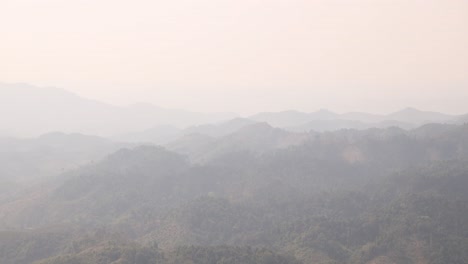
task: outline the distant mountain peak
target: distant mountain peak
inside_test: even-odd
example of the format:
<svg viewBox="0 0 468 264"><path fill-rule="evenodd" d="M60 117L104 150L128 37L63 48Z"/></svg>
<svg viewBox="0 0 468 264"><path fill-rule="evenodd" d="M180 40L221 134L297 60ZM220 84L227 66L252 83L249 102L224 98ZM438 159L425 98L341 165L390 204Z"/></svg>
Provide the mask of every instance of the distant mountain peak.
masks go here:
<svg viewBox="0 0 468 264"><path fill-rule="evenodd" d="M408 107L399 111L392 113L387 116L387 119L391 120L395 120L417 124L420 124L434 122L445 122L451 120L455 118L455 116L450 115L437 112L427 111L422 111L412 107Z"/></svg>
<svg viewBox="0 0 468 264"><path fill-rule="evenodd" d="M157 125L168 124L178 127L185 127L200 124L218 122L236 117L236 114L224 113L200 113L189 111L163 108L147 103L140 103L124 107L109 104L85 98L61 88L36 86L25 84L8 84L0 83L0 119L2 126L0 133L15 136L37 136L52 131L60 131L70 133L76 132L84 134L92 134L102 136L115 136L137 131L147 130Z"/></svg>
<svg viewBox="0 0 468 264"><path fill-rule="evenodd" d="M269 130L274 129L269 123L265 122L258 122L246 126L240 129L244 131L246 130L253 131Z"/></svg>
<svg viewBox="0 0 468 264"><path fill-rule="evenodd" d="M420 111L420 110L413 107L407 107L402 110L415 111Z"/></svg>
<svg viewBox="0 0 468 264"><path fill-rule="evenodd" d="M332 115L336 114L336 113L324 108L322 108L315 112L315 113L330 114L334 114Z"/></svg>
<svg viewBox="0 0 468 264"><path fill-rule="evenodd" d="M395 112L398 113L414 113L425 112L423 111L422 111L413 107L408 107L401 109L402 110Z"/></svg>

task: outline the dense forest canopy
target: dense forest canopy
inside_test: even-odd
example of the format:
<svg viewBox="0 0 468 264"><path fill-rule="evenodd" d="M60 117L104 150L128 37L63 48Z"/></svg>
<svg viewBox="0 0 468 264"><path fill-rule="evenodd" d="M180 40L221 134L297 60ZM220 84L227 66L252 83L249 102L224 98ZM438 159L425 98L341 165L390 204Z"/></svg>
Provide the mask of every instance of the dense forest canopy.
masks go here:
<svg viewBox="0 0 468 264"><path fill-rule="evenodd" d="M199 142L199 136L184 136L164 146L117 145L94 138L82 138L76 153L97 152L85 146L91 139L101 152L122 148L100 159L45 178L4 199L0 205L0 263L36 263L266 263L468 263L468 125L429 124L410 130L396 128L357 130L348 129L331 132L290 132L262 123L247 124L236 131ZM20 144L38 145L37 140ZM67 140L71 142L77 140L75 135ZM56 155L51 149L45 154Z"/></svg>

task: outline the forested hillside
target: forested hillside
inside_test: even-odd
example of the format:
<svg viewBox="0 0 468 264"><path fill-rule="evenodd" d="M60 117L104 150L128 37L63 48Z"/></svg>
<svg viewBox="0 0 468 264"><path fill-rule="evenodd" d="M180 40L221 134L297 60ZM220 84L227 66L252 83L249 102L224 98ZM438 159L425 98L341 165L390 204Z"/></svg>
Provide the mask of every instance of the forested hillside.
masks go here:
<svg viewBox="0 0 468 264"><path fill-rule="evenodd" d="M468 263L468 129L468 125L449 125L431 124L408 131L396 128L297 133L289 132L258 122L228 135L210 138L201 144L197 136L185 137L168 145L169 150L156 146L143 146L119 150L100 161L66 172L30 192L0 203L0 263L11 263L166 263L344 263L355 264Z"/></svg>

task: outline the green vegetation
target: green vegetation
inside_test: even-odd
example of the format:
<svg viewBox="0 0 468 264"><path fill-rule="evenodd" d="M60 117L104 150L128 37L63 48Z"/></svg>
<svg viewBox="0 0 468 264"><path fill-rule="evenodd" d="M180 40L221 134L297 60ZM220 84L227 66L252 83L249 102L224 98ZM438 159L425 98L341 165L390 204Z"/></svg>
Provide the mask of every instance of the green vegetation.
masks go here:
<svg viewBox="0 0 468 264"><path fill-rule="evenodd" d="M186 157L159 147L141 147L130 150L121 150L102 161L65 174L38 196L27 195L0 205L0 222L6 231L0 233L0 263L8 264L35 263L45 264L72 263L161 263L165 264L188 263L198 264L259 263L269 264L308 263L398 263L463 264L468 262L468 126L425 126L408 132L398 129L345 130L331 133L299 135L278 130L261 125L211 142L214 148L207 148L208 153L197 153L205 158L200 164L191 164ZM278 142L295 141L296 135L302 144L290 144L285 147ZM257 129L269 135L260 140ZM273 146L269 140L276 142L277 147L265 148L260 146ZM236 142L249 142L247 148Z"/></svg>

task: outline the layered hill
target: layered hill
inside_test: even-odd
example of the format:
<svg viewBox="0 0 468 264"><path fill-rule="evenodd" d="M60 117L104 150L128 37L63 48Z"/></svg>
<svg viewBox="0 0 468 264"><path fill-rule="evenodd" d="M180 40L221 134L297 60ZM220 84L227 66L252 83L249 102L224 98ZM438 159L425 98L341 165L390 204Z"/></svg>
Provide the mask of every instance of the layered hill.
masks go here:
<svg viewBox="0 0 468 264"><path fill-rule="evenodd" d="M180 127L216 122L236 117L233 113L218 113L208 114L172 109L167 109L144 103L136 104L126 107L116 106L84 98L62 89L49 87L40 87L24 84L8 84L0 83L0 121L2 125L0 135L13 136L36 136L55 131L60 131L68 133L79 133L104 136L114 136L149 129L157 125L170 125Z"/></svg>
<svg viewBox="0 0 468 264"><path fill-rule="evenodd" d="M0 200L5 199L25 187L43 181L48 180L69 170L75 169L83 165L99 161L106 156L114 152L123 147L128 147L133 146L130 144L113 142L104 138L79 134L67 134L55 132L46 134L33 138L0 138Z"/></svg>
<svg viewBox="0 0 468 264"><path fill-rule="evenodd" d="M412 108L406 108L399 111L385 115L371 114L368 113L354 112L339 114L326 110L320 110L316 112L306 113L297 111L267 112L256 114L248 118L258 122L266 122L275 127L279 127L294 131L307 131L311 130L320 131L330 131L342 129L357 129L380 128L385 128L394 126L407 129L414 128L427 123L455 123L459 116L427 111L422 111Z"/></svg>
<svg viewBox="0 0 468 264"><path fill-rule="evenodd" d="M226 136L206 139L206 147L200 148L189 157L160 147L147 146L120 150L101 161L64 174L52 184L0 205L0 221L2 229L17 232L39 239L44 233L35 233L57 226L94 232L104 227L111 234L119 234L126 242L122 244L92 243L73 251L52 245L45 263L85 262L102 256L106 260L112 255L117 264L136 252L140 252L154 262L160 252L187 252L204 252L212 260L199 263L217 263L228 254L232 261L238 261L241 254L252 263L263 263L252 251L232 250L237 247L266 248L284 255L294 255L293 259L284 259L277 263L289 263L295 258L303 263L443 263L467 263L468 242L468 198L464 189L468 181L468 126L428 125L408 131L399 128L359 130L345 130L323 133L292 133L260 123L251 125ZM27 251L9 254L7 260L22 259L21 263L28 263L20 255L36 254ZM84 239L74 233L64 232L65 241L72 241L67 236ZM14 248L6 238L0 248ZM200 255L181 254L196 262ZM221 244L229 246L215 254ZM60 242L50 234L49 239ZM198 159L204 162L190 162Z"/></svg>

